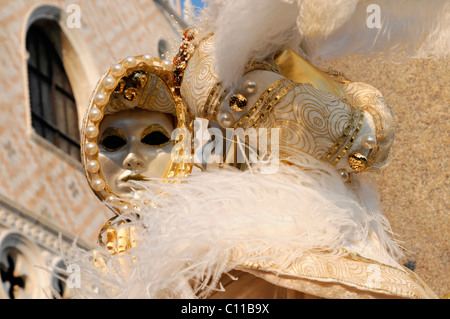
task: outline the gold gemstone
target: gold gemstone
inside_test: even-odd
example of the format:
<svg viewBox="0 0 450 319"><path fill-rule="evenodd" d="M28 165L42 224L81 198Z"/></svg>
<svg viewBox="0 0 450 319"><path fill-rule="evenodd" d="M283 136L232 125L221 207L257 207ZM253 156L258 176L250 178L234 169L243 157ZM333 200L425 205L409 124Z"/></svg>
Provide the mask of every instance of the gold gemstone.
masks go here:
<svg viewBox="0 0 450 319"><path fill-rule="evenodd" d="M138 90L136 88L130 87L126 89L125 88L124 95L125 99L132 102L136 101L139 95Z"/></svg>
<svg viewBox="0 0 450 319"><path fill-rule="evenodd" d="M141 88L145 85L147 81L147 77L145 73L141 72L134 72L131 79L133 84L136 88Z"/></svg>
<svg viewBox="0 0 450 319"><path fill-rule="evenodd" d="M354 170L359 172L365 170L367 167L367 157L363 154L359 153L355 153L355 154L350 155L348 160L350 167Z"/></svg>
<svg viewBox="0 0 450 319"><path fill-rule="evenodd" d="M229 104L232 110L233 109L235 111L240 112L244 110L246 105L247 105L247 99L243 94L239 93L232 95L229 100Z"/></svg>
<svg viewBox="0 0 450 319"><path fill-rule="evenodd" d="M114 90L114 93L122 93L124 90L126 83L124 79L121 79L118 84Z"/></svg>

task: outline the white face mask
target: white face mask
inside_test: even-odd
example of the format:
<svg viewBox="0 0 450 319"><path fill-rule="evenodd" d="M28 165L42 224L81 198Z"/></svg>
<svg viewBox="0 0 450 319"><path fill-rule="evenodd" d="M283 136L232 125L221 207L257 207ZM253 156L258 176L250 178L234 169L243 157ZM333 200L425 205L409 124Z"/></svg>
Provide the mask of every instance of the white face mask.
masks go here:
<svg viewBox="0 0 450 319"><path fill-rule="evenodd" d="M170 135L174 129L173 119L169 114L139 109L122 111L105 116L100 125L98 138L99 152L98 158L104 179L114 193L123 198L138 198L140 188L133 181L151 178L164 178L170 164L173 142Z"/></svg>

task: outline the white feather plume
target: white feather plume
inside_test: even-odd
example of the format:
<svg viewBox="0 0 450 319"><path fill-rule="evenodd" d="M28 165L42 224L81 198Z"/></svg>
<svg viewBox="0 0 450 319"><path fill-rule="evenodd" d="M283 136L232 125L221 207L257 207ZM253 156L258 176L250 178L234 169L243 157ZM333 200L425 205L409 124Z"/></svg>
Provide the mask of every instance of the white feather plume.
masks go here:
<svg viewBox="0 0 450 319"><path fill-rule="evenodd" d="M219 78L226 87L233 87L237 82L247 61L251 59L259 59L273 56L275 52L289 47L314 63L354 54L369 55L383 55L389 58L442 58L449 57L450 50L450 1L444 0L319 0L208 0L207 7L197 25L206 34L215 33L217 67ZM371 19L373 6L378 6L379 10L380 28L374 27L366 22Z"/></svg>
<svg viewBox="0 0 450 319"><path fill-rule="evenodd" d="M149 198L157 207L141 206L141 219L132 222L138 231L138 245L122 256L104 257L104 270L93 265L94 252L83 252L75 250L68 262L80 265L84 282L80 296L98 298L185 298L204 297L211 291L220 287L219 280L222 275L248 260L258 258L266 261L280 257L288 264L306 252L327 251L331 254L340 254L342 248L359 252L372 245L367 234L375 233L379 240L381 247L377 254L386 260L393 261L400 248L391 238L389 226L378 205L374 190L356 180L349 186L344 184L337 172L322 165L295 166L282 164L275 175L266 175L225 169L196 173L180 183L146 183ZM254 252L273 252L255 257ZM237 256L236 249L242 253Z"/></svg>
<svg viewBox="0 0 450 319"><path fill-rule="evenodd" d="M243 1L228 0L224 1L208 1L208 7L202 20L201 30L206 34L215 33L215 55L219 77L225 87L233 87L251 56L255 60L267 58L279 51L280 47L299 44L299 40L296 24L298 9L296 5L280 2L282 1L251 0Z"/></svg>
<svg viewBox="0 0 450 319"><path fill-rule="evenodd" d="M446 0L398 0L394 1L386 0L372 0L370 1L358 1L353 11L348 14L347 18L341 26L326 34L305 37L302 46L307 53L310 59L314 61L327 60L354 54L365 56L380 56L399 61L415 58L449 58L450 52L450 2ZM371 25L379 19L379 25Z"/></svg>

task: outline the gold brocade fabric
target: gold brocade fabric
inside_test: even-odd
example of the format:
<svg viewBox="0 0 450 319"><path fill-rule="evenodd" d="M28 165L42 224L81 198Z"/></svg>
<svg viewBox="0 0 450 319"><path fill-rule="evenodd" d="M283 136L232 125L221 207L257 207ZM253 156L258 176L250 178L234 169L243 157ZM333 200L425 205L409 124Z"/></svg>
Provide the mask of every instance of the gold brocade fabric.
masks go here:
<svg viewBox="0 0 450 319"><path fill-rule="evenodd" d="M356 106L367 112L372 117L374 125L373 134L377 141L376 147L372 149L368 155L369 164L374 170L379 170L389 162L390 151L395 135L395 123L389 107L380 92L375 88L368 84L360 82L352 82L338 75L333 77L340 85L346 96L347 101L352 105Z"/></svg>
<svg viewBox="0 0 450 319"><path fill-rule="evenodd" d="M244 134L252 134L254 129L267 128L270 141L272 129L279 130L279 154L273 154L274 150L271 145L267 146L273 157L304 159L309 156L335 164L342 159L354 142L363 123L364 115L361 109L348 102L339 82L335 81L332 77L316 68L291 51L285 51L276 57L275 62L279 64L282 74L265 69L256 68L244 74L243 79L254 80L257 84L254 94L246 94L248 102L245 112L236 112L229 107L227 97L234 92L227 92L222 88L216 69L216 62L214 56L214 36L210 36L199 43L187 66L181 88L181 94L193 115L217 122L219 115L228 112L234 117L233 129L244 129Z"/></svg>
<svg viewBox="0 0 450 319"><path fill-rule="evenodd" d="M280 129L280 158L287 158L292 157L301 158L308 154L317 159L324 159L331 151L341 138L345 130L349 128L352 132L357 126L359 118L359 113L348 103L342 98L337 98L329 93L315 89L311 84L302 84L294 83L289 89L289 93L282 97L277 103L276 107L268 114L264 118L260 123L260 127Z"/></svg>
<svg viewBox="0 0 450 319"><path fill-rule="evenodd" d="M156 69L146 68L142 66L137 70L145 74L146 80L144 86L140 87L136 90L137 94L136 100L130 101L124 98L123 94L111 94L109 102L105 107L103 111L104 114L112 114L118 111L128 110L134 108L145 109L170 114L176 116L176 111L174 98L171 93L170 89L166 83L171 80L163 69L158 73L156 73Z"/></svg>
<svg viewBox="0 0 450 319"><path fill-rule="evenodd" d="M350 254L343 256L326 256L306 254L287 267L279 265L275 259L269 263L249 261L242 265L238 269L262 279L275 286L266 286L266 289L270 289L271 293L266 291L264 295L280 293L279 287L283 287L289 290L302 293L301 297L326 298L365 298L397 298L420 299L434 299L438 298L432 290L413 272L401 266L396 267L380 263L355 254ZM295 298L300 296L292 293L289 295ZM256 294L247 298L256 298Z"/></svg>
<svg viewBox="0 0 450 319"><path fill-rule="evenodd" d="M181 94L185 102L189 107L192 114L199 117L210 118L206 112L207 103L208 97L218 81L214 65L215 61L211 53L214 48L214 37L209 37L201 43L199 47L195 52L193 56L189 61L184 76L183 83L181 87Z"/></svg>

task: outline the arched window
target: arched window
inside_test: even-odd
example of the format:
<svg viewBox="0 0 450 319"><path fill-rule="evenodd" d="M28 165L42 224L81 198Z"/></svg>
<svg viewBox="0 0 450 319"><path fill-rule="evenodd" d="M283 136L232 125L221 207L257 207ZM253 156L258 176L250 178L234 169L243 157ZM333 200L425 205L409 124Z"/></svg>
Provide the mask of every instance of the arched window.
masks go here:
<svg viewBox="0 0 450 319"><path fill-rule="evenodd" d="M44 260L37 245L19 232L13 230L0 232L0 299L41 299L45 297L44 289L48 288L47 280L42 269L38 268L45 266Z"/></svg>
<svg viewBox="0 0 450 319"><path fill-rule="evenodd" d="M33 23L27 31L26 46L29 56L27 64L28 68L29 87L32 125L36 133L75 159L80 160L80 153L77 109L72 89L64 68L61 57L60 29L57 22L43 19Z"/></svg>

